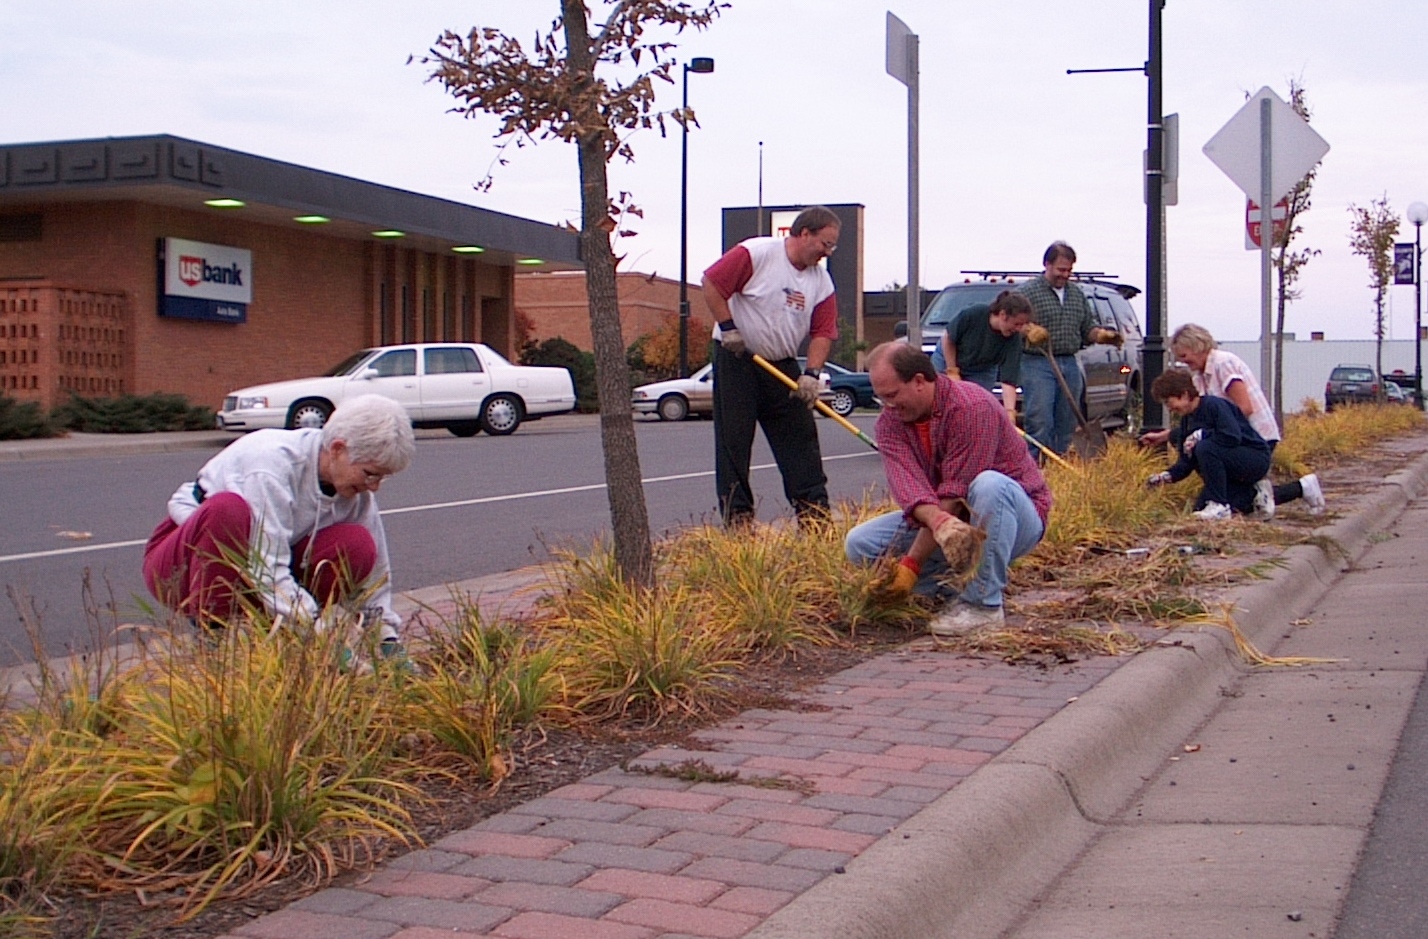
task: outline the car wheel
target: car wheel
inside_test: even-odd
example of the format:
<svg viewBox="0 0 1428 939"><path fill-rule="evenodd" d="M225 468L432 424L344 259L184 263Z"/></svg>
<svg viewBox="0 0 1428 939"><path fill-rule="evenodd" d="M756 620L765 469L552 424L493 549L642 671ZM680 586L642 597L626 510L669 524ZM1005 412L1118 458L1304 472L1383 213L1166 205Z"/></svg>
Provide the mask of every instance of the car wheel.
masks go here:
<svg viewBox="0 0 1428 939"><path fill-rule="evenodd" d="M846 417L853 413L856 408L856 400L854 395L846 389L834 389L830 406L839 416Z"/></svg>
<svg viewBox="0 0 1428 939"><path fill-rule="evenodd" d="M689 415L688 401L680 394L667 394L659 400L657 406L657 411L662 421L682 421Z"/></svg>
<svg viewBox="0 0 1428 939"><path fill-rule="evenodd" d="M520 402L515 396L507 394L497 394L487 399L482 407L480 422L481 429L492 436L502 436L512 434L521 423L522 415Z"/></svg>
<svg viewBox="0 0 1428 939"><path fill-rule="evenodd" d="M468 438L476 436L479 432L481 428L479 421L465 421L448 425L448 430L454 435L460 438Z"/></svg>
<svg viewBox="0 0 1428 939"><path fill-rule="evenodd" d="M290 408L286 426L290 429L310 428L315 429L323 427L333 411L332 405L321 399L305 399L297 402Z"/></svg>

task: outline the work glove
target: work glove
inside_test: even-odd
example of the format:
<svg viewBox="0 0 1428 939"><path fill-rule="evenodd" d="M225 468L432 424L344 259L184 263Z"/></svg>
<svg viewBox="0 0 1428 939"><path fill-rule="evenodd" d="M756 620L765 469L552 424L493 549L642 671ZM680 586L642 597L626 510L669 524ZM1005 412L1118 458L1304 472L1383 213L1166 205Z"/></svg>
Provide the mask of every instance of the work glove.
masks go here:
<svg viewBox="0 0 1428 939"><path fill-rule="evenodd" d="M945 370L945 374L949 377L955 380L961 380L961 376L959 368L954 365L948 365Z"/></svg>
<svg viewBox="0 0 1428 939"><path fill-rule="evenodd" d="M745 342L738 328L730 328L726 329L721 327L720 334L720 341L724 349L735 355L743 356L747 349Z"/></svg>
<svg viewBox="0 0 1428 939"><path fill-rule="evenodd" d="M986 536L983 531L949 514L933 529L933 534L950 568L954 573L961 574L975 567L980 559L981 548Z"/></svg>
<svg viewBox="0 0 1428 939"><path fill-rule="evenodd" d="M818 378L804 373L797 379L797 388L791 391L790 395L799 399L811 410L814 408L819 396L820 382Z"/></svg>
<svg viewBox="0 0 1428 939"><path fill-rule="evenodd" d="M1112 345L1119 349L1124 345L1124 338L1118 331L1105 328L1093 328L1090 332L1090 339L1093 344L1107 344Z"/></svg>
<svg viewBox="0 0 1428 939"><path fill-rule="evenodd" d="M1023 333L1025 344L1031 346L1042 346L1049 340L1049 331L1044 327L1036 323L1032 323L1027 325Z"/></svg>
<svg viewBox="0 0 1428 939"><path fill-rule="evenodd" d="M1185 438L1182 445L1184 453L1189 456L1203 437L1203 429L1197 429Z"/></svg>
<svg viewBox="0 0 1428 939"><path fill-rule="evenodd" d="M877 564L875 577L868 584L867 591L869 598L882 605L894 605L909 599L916 584L920 573L920 565L910 557L904 557L896 561L891 558L883 558Z"/></svg>
<svg viewBox="0 0 1428 939"><path fill-rule="evenodd" d="M1150 476L1146 481L1146 487L1152 489L1166 485L1172 482L1172 478L1169 472L1163 471Z"/></svg>

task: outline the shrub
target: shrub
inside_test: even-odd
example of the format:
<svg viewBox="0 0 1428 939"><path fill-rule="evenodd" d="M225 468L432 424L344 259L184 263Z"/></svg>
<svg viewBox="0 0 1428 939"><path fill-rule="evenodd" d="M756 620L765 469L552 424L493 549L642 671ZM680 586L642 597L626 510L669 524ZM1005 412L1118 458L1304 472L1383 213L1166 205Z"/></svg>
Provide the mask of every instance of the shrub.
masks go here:
<svg viewBox="0 0 1428 939"><path fill-rule="evenodd" d="M60 432L36 402L22 402L0 392L0 439L29 439L55 436Z"/></svg>
<svg viewBox="0 0 1428 939"><path fill-rule="evenodd" d="M51 416L53 422L66 429L90 433L141 433L214 429L216 416L210 408L190 405L184 395L157 393L146 396L124 395L111 398L87 398L72 394L67 402L56 407Z"/></svg>
<svg viewBox="0 0 1428 939"><path fill-rule="evenodd" d="M593 413L599 410L598 390L595 379L595 365L593 353L583 351L565 339L557 337L524 348L520 358L521 364L565 367L570 371L577 395L577 410L583 413Z"/></svg>

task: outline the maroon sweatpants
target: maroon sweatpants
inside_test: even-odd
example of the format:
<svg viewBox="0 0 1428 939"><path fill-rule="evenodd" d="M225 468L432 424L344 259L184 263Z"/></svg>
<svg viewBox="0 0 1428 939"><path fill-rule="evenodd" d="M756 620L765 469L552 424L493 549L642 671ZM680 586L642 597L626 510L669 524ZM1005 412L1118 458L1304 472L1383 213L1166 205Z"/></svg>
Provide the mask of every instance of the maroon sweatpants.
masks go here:
<svg viewBox="0 0 1428 939"><path fill-rule="evenodd" d="M218 493L206 498L194 514L179 526L167 517L154 531L144 549L143 576L148 589L160 602L188 616L205 620L227 622L239 607L239 597L253 589L242 569L229 562L231 558L240 561L248 555L254 521L247 501L235 493ZM292 576L323 606L342 596L367 579L375 566L378 551L370 532L358 523L340 523L322 529L292 546Z"/></svg>

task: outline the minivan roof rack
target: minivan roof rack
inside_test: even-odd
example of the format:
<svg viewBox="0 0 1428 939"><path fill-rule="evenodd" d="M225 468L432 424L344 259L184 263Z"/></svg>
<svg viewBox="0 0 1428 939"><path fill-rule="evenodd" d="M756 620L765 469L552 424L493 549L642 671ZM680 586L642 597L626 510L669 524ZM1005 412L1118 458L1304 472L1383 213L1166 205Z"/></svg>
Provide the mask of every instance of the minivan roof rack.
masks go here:
<svg viewBox="0 0 1428 939"><path fill-rule="evenodd" d="M1004 270L964 270L959 273L968 274L974 274L986 278L997 276L1040 276L1043 272L1042 270L1028 271ZM1096 271L1077 271L1072 274L1073 279L1115 278L1119 275Z"/></svg>

